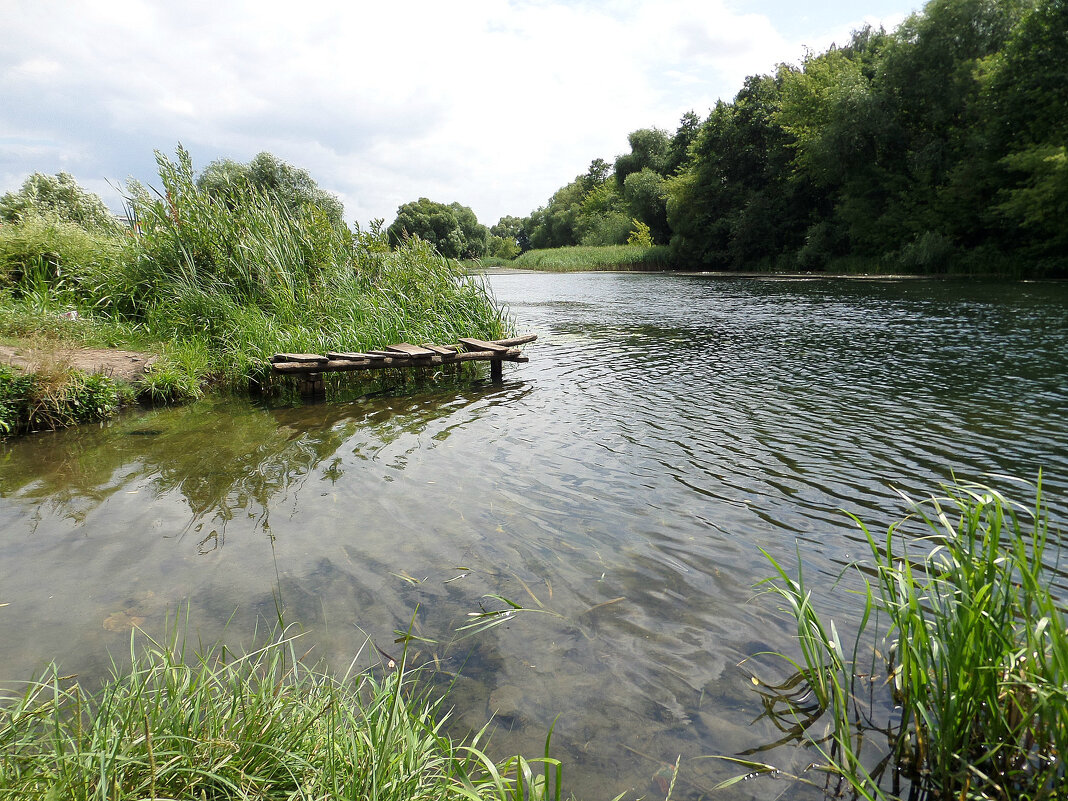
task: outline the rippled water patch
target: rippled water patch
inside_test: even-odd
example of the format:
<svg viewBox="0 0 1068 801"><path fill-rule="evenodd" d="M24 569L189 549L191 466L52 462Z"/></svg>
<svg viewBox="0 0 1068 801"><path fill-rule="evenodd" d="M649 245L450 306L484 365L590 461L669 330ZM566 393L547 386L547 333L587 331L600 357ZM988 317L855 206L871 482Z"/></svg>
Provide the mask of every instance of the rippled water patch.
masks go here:
<svg viewBox="0 0 1068 801"><path fill-rule="evenodd" d="M590 798L656 793L654 777L679 755L745 752L783 737L766 719L741 661L787 642L791 624L753 585L769 573L759 547L790 563L798 555L823 591L864 548L844 508L881 527L905 512L895 488L922 496L951 476L979 480L992 473L1034 478L1041 467L1062 530L1068 464L1068 289L1058 284L717 280L693 276L611 275L512 275L491 279L522 330L540 333L529 364L508 371L502 387L483 381L441 385L409 396L290 408L261 408L218 400L0 445L0 604L0 678L22 678L53 656L88 674L103 669L105 646L121 652L134 622L152 630L185 601L203 636L248 639L257 622L273 620L278 599L319 655L345 665L369 635L387 652L415 614L415 656L450 686L457 725L479 728L493 715L495 746L537 752L556 717L555 742L577 794ZM487 594L504 596L532 610L466 640L457 630L494 601ZM688 762L675 796L696 798L733 769L712 761ZM812 758L785 745L762 756L799 768ZM747 782L734 795L775 798L782 784ZM828 607L848 616L848 595L835 593Z"/></svg>

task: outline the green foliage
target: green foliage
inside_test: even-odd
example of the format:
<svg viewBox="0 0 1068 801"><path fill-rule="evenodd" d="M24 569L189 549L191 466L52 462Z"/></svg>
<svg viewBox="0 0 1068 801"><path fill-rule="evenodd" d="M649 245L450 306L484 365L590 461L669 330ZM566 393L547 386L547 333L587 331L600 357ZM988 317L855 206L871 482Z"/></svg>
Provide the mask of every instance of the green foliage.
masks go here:
<svg viewBox="0 0 1068 801"><path fill-rule="evenodd" d="M552 272L564 272L598 270L656 270L669 269L672 265L668 248L664 246L617 245L613 246L579 246L526 251L513 262L514 267Z"/></svg>
<svg viewBox="0 0 1068 801"><path fill-rule="evenodd" d="M667 132L658 128L649 128L633 131L628 136L628 142L631 149L629 153L617 156L614 166L614 173L617 185L623 186L627 177L644 169L649 169L661 175L668 171L672 141Z"/></svg>
<svg viewBox="0 0 1068 801"><path fill-rule="evenodd" d="M52 364L38 373L26 374L0 364L0 436L28 431L49 430L75 424L108 419L125 399L115 381L101 374L91 374L73 370L60 364Z"/></svg>
<svg viewBox="0 0 1068 801"><path fill-rule="evenodd" d="M6 694L0 701L0 795L12 798L125 799L287 799L364 798L379 801L521 801L560 801L561 763L547 755L530 759L517 756L496 764L477 748L478 740L457 743L444 733L441 705L419 691L403 660L396 669L335 676L316 666L305 665L298 655L297 636L282 634L242 655L220 646L190 654L176 630L159 642L143 635L131 637L129 668L112 667L112 676L97 693L88 691L53 665L21 694Z"/></svg>
<svg viewBox="0 0 1068 801"><path fill-rule="evenodd" d="M141 399L150 403L181 403L199 400L203 395L203 387L209 377L211 359L207 344L202 340L189 339L167 345L162 355L150 367L138 385L138 393Z"/></svg>
<svg viewBox="0 0 1068 801"><path fill-rule="evenodd" d="M1068 258L1068 227L1064 224L1068 216L1068 149L1063 145L1038 145L1006 155L1000 162L1015 178L1014 184L1001 190L996 211L1005 218L1009 225L1026 230L1036 245L1032 250L1042 253L1056 253Z"/></svg>
<svg viewBox="0 0 1068 801"><path fill-rule="evenodd" d="M126 238L117 228L95 228L91 230L53 215L45 216L30 214L14 224L0 225L0 288L8 286L15 297L26 297L36 293L54 302L85 310L99 300L98 290L105 276L120 269Z"/></svg>
<svg viewBox="0 0 1068 801"><path fill-rule="evenodd" d="M680 120L676 133L672 137L663 171L663 175L674 175L687 166L690 160L690 150L698 135L702 122L699 116L692 110L685 113Z"/></svg>
<svg viewBox="0 0 1068 801"><path fill-rule="evenodd" d="M1050 571L1048 519L1039 483L1032 510L1019 507L990 487L961 484L946 488L946 496L913 505L913 518L923 526L921 538L907 531L909 519L890 527L884 539L877 539L857 520L870 545L871 564L861 566L864 604L852 653L845 650L834 622L824 623L816 612L800 571L796 580L772 560L780 582L771 585L797 619L802 663L791 662L815 696L819 710L803 709L788 697L775 697L779 717L797 726L807 742L820 750L833 769L848 780L860 798L890 798L878 777L888 762L870 773L861 757L866 731L879 730L889 744L892 777L908 776L920 797L974 799L1005 798L1054 799L1068 780L1062 756L1068 748L1068 683L1068 622L1052 591L1056 571ZM864 655L868 626L883 619L889 626L873 656ZM894 709L885 723L878 717L883 709ZM831 747L821 736L826 718ZM885 705L872 691L888 693ZM887 673L871 676L872 665Z"/></svg>
<svg viewBox="0 0 1068 801"><path fill-rule="evenodd" d="M246 192L219 197L198 189L189 154L179 146L176 162L157 152L162 192L153 193L141 186L131 185L130 210L138 229L135 255L112 281L111 294L124 305L121 312L137 315L155 302L170 302L175 291L180 293L188 289L225 294L268 307L290 307L329 277L353 272L351 232L345 227L335 225L324 211L314 204L292 210L276 200L274 194L249 187Z"/></svg>
<svg viewBox="0 0 1068 801"><path fill-rule="evenodd" d="M261 152L246 165L226 159L211 162L196 179L196 185L199 190L224 201L232 207L239 207L246 203L249 195L255 193L267 195L290 212L298 215L313 208L319 210L334 227L343 227L343 207L337 197L321 189L307 171L288 164L267 152Z"/></svg>
<svg viewBox="0 0 1068 801"><path fill-rule="evenodd" d="M179 146L176 160L157 153L162 189L130 186L129 209L137 230L121 233L90 232L52 218L33 217L0 227L0 332L21 337L34 335L97 346L123 344L164 352L139 387L142 397L156 402L199 398L207 381L242 384L264 372L264 362L277 351L369 350L397 340L454 342L463 335L494 339L505 335L509 322L480 281L465 276L457 263L442 257L428 243L411 239L391 251L380 221L352 232L316 203L286 204L276 192L245 183L199 182L188 153ZM234 167L220 162L212 171L213 182ZM74 324L60 314L74 307L81 316ZM253 164L276 162L258 157Z"/></svg>
<svg viewBox="0 0 1068 801"><path fill-rule="evenodd" d="M670 236L668 225L666 208L667 198L666 182L660 174L648 168L628 175L624 183L623 197L632 216L643 223L655 242L666 245Z"/></svg>
<svg viewBox="0 0 1068 801"><path fill-rule="evenodd" d="M653 246L653 242L649 226L637 219L633 219L634 229L628 237L626 244L632 246L637 246L649 248Z"/></svg>
<svg viewBox="0 0 1068 801"><path fill-rule="evenodd" d="M490 236L487 249L487 254L491 257L503 260L510 260L519 255L520 249L516 239L512 237Z"/></svg>
<svg viewBox="0 0 1068 801"><path fill-rule="evenodd" d="M29 399L34 386L34 379L5 365L0 364L0 437L25 427L25 421L27 417Z"/></svg>
<svg viewBox="0 0 1068 801"><path fill-rule="evenodd" d="M807 55L799 66L781 65L773 75L749 76L732 103L719 102L704 121L688 111L673 136L653 127L629 135L630 152L616 158L611 182L596 162L527 219L526 226L533 249L624 242L634 217L649 225L655 242L670 242L674 261L685 268L843 270L865 259L870 270L989 271L1010 267L1015 274L1068 275L1068 248L1061 225L1065 183L1058 154L1068 127L1068 2L1061 0L932 0L893 32L867 27L855 32L846 44Z"/></svg>
<svg viewBox="0 0 1068 801"><path fill-rule="evenodd" d="M26 179L19 191L6 193L0 199L0 221L10 223L18 222L31 217L51 217L89 229L114 230L120 225L97 194L84 191L71 175L63 171L52 176L36 172Z"/></svg>
<svg viewBox="0 0 1068 801"><path fill-rule="evenodd" d="M389 241L396 246L411 237L417 237L433 245L440 254L448 258L461 259L478 258L485 254L489 233L486 227L478 223L477 217L471 209L454 202L448 205L432 201L426 198L405 204L399 208L397 217L387 230Z"/></svg>

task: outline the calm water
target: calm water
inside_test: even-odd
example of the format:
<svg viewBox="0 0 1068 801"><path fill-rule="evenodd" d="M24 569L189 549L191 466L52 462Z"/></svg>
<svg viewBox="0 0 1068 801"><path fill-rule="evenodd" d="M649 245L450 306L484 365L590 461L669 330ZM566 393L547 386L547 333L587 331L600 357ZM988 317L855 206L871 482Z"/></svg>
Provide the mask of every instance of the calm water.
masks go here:
<svg viewBox="0 0 1068 801"><path fill-rule="evenodd" d="M134 623L156 634L183 603L202 638L249 642L257 621L273 621L277 596L317 654L338 665L373 659L366 637L395 656L394 632L415 617L417 661L435 664L451 689L456 727L479 728L495 713L493 747L537 752L557 716L554 742L571 790L587 798L658 796L654 775L680 754L685 759L675 798L698 798L738 769L695 755L733 754L771 744L783 736L763 718L747 669L775 679L786 672L771 659L738 664L759 651L788 647L790 621L753 585L770 573L760 548L791 564L800 557L827 610L847 618L852 598L829 589L844 567L865 552L845 509L879 528L905 513L897 489L923 496L951 476L1012 486L990 473L1034 479L1040 468L1058 527L1068 518L1068 285L742 279L596 274L495 276L491 285L515 316L518 331L539 333L528 364L506 369L505 384L446 382L407 396L275 409L222 400L128 416L107 426L36 436L0 446L0 680L26 679L50 659L92 677L125 648ZM528 608L501 626L463 638L469 613L502 608L488 594L502 595ZM717 798L800 797L786 781L765 779L738 785ZM813 756L784 745L755 755L795 771Z"/></svg>

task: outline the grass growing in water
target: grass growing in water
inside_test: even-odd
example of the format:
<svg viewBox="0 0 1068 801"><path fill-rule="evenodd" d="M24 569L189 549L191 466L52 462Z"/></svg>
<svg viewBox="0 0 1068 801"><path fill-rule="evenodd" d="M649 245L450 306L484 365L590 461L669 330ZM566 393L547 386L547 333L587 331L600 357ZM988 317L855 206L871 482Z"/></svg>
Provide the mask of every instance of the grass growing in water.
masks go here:
<svg viewBox="0 0 1068 801"><path fill-rule="evenodd" d="M610 246L579 246L532 250L523 253L510 264L516 268L555 272L569 272L603 270L658 270L669 269L672 264L667 246L614 245Z"/></svg>
<svg viewBox="0 0 1068 801"><path fill-rule="evenodd" d="M873 562L864 571L864 606L853 652L846 653L833 620L825 624L816 611L800 570L796 579L772 559L779 580L771 585L797 619L801 661L790 660L814 696L816 713L795 697L778 699L786 705L780 717L802 724L806 741L818 748L860 799L896 798L902 777L911 781L911 798L948 799L1063 799L1068 782L1068 619L1050 589L1053 578L1046 567L1048 521L1039 481L1032 510L1019 507L990 487L967 484L949 486L944 497L913 504L914 514L890 528L881 541L857 520L868 541ZM880 619L890 621L884 636L886 677L870 687L884 686L891 697L885 707L865 698L874 655L861 656L869 624ZM892 751L876 766L861 754L873 731ZM925 535L909 536L902 527L910 520L921 522ZM875 721L876 707L893 709L888 720ZM827 722L826 731L816 731L817 722Z"/></svg>
<svg viewBox="0 0 1068 801"><path fill-rule="evenodd" d="M189 655L176 632L161 643L148 638L131 640L131 667L113 670L113 677L93 695L52 668L21 695L0 698L0 797L24 799L235 799L373 799L377 801L476 799L510 801L560 799L560 765L547 755L532 760L516 757L494 764L474 743L458 744L444 734L440 705L417 693L403 663L381 677L350 671L339 679L302 663L295 638L283 635L240 657L220 647Z"/></svg>

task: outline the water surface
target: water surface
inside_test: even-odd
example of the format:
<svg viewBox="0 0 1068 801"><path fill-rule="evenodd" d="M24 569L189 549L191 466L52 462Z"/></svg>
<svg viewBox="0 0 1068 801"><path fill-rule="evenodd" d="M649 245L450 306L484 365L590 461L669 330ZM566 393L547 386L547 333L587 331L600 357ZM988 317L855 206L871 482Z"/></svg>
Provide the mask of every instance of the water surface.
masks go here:
<svg viewBox="0 0 1068 801"><path fill-rule="evenodd" d="M105 669L108 651L121 655L133 624L155 633L184 603L201 638L247 641L279 608L305 628L309 649L337 666L377 656L366 640L396 656L395 631L410 626L424 639L411 654L449 683L456 727L480 728L494 714L493 749L538 752L553 721L555 750L566 762L569 788L584 798L658 797L654 775L681 754L686 761L674 798L698 798L737 769L696 755L741 753L783 737L765 718L747 671L786 674L768 658L739 664L759 651L788 648L790 621L753 586L771 572L760 548L792 565L800 558L827 611L848 618L854 600L830 587L865 546L846 510L880 528L907 511L898 491L924 496L952 476L1013 486L996 474L1034 479L1041 468L1057 525L1063 530L1068 466L1068 286L1061 284L903 281L765 280L629 274L495 275L491 286L513 313L518 331L539 333L528 364L506 369L505 382L441 380L413 393L290 408L223 400L131 415L107 425L29 437L0 447L0 680L27 678L51 658L89 677ZM489 594L504 596L528 609L486 632L463 637L469 613L502 608ZM716 797L776 798L789 787L783 780L738 785ZM798 771L813 758L786 745L757 755Z"/></svg>

